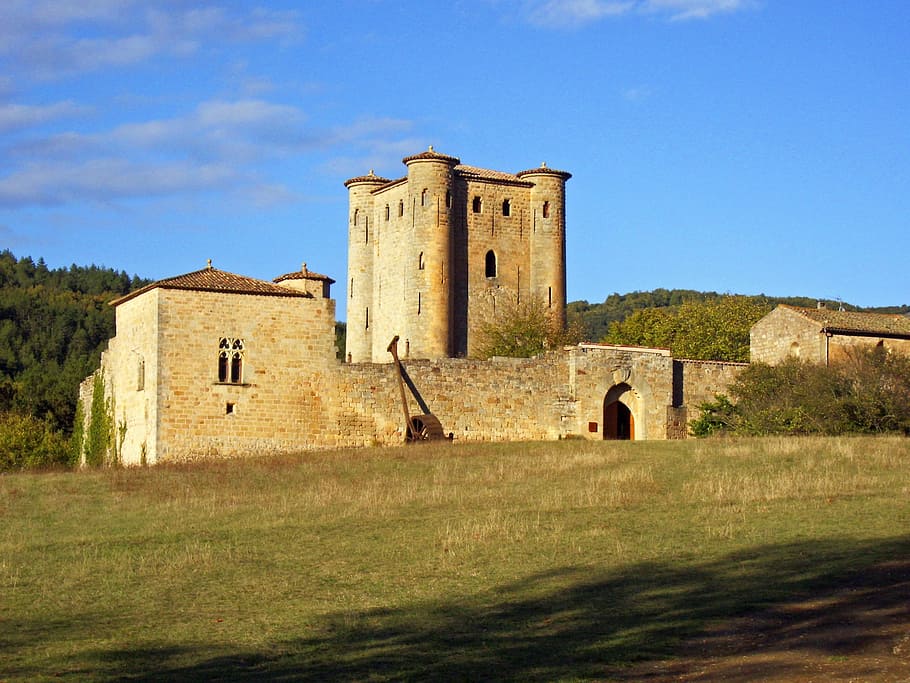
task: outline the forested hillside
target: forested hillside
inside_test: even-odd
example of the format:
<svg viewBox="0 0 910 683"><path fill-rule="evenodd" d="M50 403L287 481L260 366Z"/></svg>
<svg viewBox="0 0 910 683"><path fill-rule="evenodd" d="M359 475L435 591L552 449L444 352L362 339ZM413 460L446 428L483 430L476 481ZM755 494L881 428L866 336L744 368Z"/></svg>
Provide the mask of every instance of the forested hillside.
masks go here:
<svg viewBox="0 0 910 683"><path fill-rule="evenodd" d="M123 272L95 266L49 269L41 258L36 262L29 257L16 258L8 249L0 252L0 411L16 411L47 420L54 429L68 431L72 428L78 384L97 367L101 352L114 332L114 312L107 302L149 282Z"/></svg>

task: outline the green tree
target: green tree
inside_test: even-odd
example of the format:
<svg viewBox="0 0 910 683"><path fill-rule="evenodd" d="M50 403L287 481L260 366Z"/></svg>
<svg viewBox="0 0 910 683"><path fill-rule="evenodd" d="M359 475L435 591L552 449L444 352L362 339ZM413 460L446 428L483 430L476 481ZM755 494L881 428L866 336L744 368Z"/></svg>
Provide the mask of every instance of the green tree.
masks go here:
<svg viewBox="0 0 910 683"><path fill-rule="evenodd" d="M497 314L484 321L479 328L478 356L488 358L495 356L516 357L531 357L553 348L579 341L581 334L579 326L563 327L544 303L537 299L527 299L520 302L509 300L499 304Z"/></svg>
<svg viewBox="0 0 910 683"><path fill-rule="evenodd" d="M675 357L705 360L734 361L749 361L749 331L752 325L771 310L769 303L751 297L737 296L725 296L702 301L691 299L683 301L676 309L662 308L651 308L638 310L621 322L614 322L603 342L613 344L669 348Z"/></svg>

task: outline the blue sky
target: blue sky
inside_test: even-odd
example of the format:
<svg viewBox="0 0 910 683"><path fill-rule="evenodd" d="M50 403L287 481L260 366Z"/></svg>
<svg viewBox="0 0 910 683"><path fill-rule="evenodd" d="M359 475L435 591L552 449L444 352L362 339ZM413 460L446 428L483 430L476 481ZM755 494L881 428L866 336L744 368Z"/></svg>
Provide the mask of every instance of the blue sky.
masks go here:
<svg viewBox="0 0 910 683"><path fill-rule="evenodd" d="M197 270L211 257L216 267L269 280L302 264L338 279L334 296L343 302L346 265L347 195L343 181L371 170L391 178L405 175L401 158L431 146L468 164L514 172L545 163L573 174L567 189L568 299L602 301L608 294L663 287L838 299L865 306L910 303L907 261L910 239L910 3L900 0L482 0L252 2L157 0L4 0L0 5L0 246L57 266L96 263L155 279Z"/></svg>

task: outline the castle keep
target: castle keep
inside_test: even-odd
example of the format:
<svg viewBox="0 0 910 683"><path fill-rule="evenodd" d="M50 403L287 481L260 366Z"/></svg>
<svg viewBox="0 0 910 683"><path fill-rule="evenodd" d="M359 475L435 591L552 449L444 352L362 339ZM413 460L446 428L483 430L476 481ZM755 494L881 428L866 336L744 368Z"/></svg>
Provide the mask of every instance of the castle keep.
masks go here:
<svg viewBox="0 0 910 683"><path fill-rule="evenodd" d="M353 178L344 183L349 191L347 359L351 362L388 362L387 344L394 335L400 335L410 358L468 357L476 352L476 333L481 322L495 314L497 306L532 298L545 304L562 325L565 321L566 287L565 256L565 184L572 174L545 166L513 174L463 165L459 159L430 149L403 159L408 175L393 181L370 174Z"/></svg>

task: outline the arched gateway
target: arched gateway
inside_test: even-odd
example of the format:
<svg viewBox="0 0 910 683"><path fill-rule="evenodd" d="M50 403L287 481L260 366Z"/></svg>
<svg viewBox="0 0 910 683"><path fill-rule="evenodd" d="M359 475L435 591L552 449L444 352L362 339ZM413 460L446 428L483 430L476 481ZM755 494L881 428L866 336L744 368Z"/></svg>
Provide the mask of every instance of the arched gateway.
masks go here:
<svg viewBox="0 0 910 683"><path fill-rule="evenodd" d="M603 406L603 439L608 440L635 440L635 417L632 409L635 402L635 396L628 384L622 383L611 388L605 396Z"/></svg>

